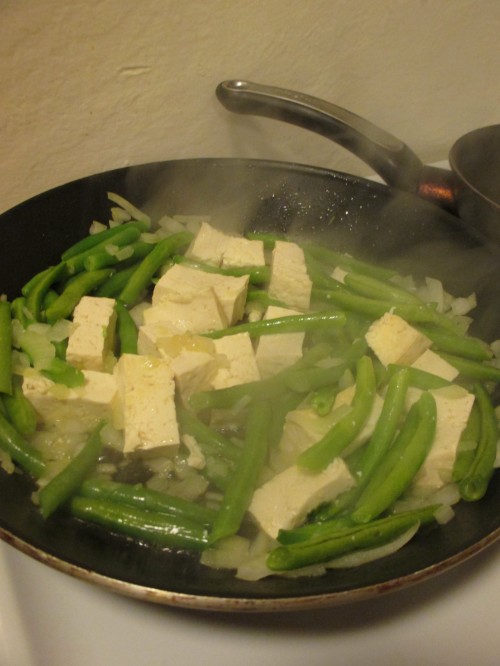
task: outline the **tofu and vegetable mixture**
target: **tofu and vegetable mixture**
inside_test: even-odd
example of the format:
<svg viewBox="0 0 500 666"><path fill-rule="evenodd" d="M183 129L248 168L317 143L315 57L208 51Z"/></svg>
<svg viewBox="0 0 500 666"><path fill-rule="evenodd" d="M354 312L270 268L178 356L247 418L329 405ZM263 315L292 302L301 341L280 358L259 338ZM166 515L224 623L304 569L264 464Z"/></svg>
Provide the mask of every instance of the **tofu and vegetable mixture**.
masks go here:
<svg viewBox="0 0 500 666"><path fill-rule="evenodd" d="M238 577L253 581L269 575L323 575L327 569L366 565L453 519L455 503L480 501L499 462L499 413L492 396L500 380L500 342L487 343L467 333L476 302L474 294L452 296L431 276L420 284L411 278L311 242L257 232L240 237L219 231L215 220L190 216L166 216L155 222L120 196L109 192L111 219L105 224L93 222L88 236L64 252L59 262L34 276L13 301L0 300L0 462L5 474L21 467L37 484L32 500L46 522L57 512L67 512L104 535L108 530L159 548L195 551L203 566L232 569Z"/></svg>

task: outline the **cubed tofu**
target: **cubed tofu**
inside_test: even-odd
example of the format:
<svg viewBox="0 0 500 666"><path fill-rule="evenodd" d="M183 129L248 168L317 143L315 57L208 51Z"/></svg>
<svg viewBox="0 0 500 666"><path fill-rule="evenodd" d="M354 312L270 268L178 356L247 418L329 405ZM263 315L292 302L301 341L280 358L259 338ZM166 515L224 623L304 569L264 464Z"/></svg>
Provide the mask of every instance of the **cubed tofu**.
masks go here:
<svg viewBox="0 0 500 666"><path fill-rule="evenodd" d="M260 240L253 240L238 236L228 236L226 242L222 255L222 261L221 265L223 268L236 267L259 266L265 266L265 260L264 243Z"/></svg>
<svg viewBox="0 0 500 666"><path fill-rule="evenodd" d="M91 428L102 419L112 420L114 403L117 391L116 378L111 374L88 370L82 370L86 382L81 387L71 388L53 382L33 369L29 369L24 373L22 388L24 394L33 406L40 420L49 424L59 424L70 423L72 428L80 426L85 430Z"/></svg>
<svg viewBox="0 0 500 666"><path fill-rule="evenodd" d="M219 368L213 380L212 385L214 389L226 388L235 385L259 380L260 376L251 339L248 333L241 333L225 337L214 341L216 353L223 357L223 363Z"/></svg>
<svg viewBox="0 0 500 666"><path fill-rule="evenodd" d="M184 402L186 402L192 394L197 392L211 389L218 370L218 364L214 355L201 351L184 350L171 359L171 366L174 376L176 387Z"/></svg>
<svg viewBox="0 0 500 666"><path fill-rule="evenodd" d="M223 275L216 273L210 273L176 264L161 277L154 289L152 299L153 306L169 300L190 297L211 287L229 324L233 324L240 320L243 316L249 281L249 276L236 277Z"/></svg>
<svg viewBox="0 0 500 666"><path fill-rule="evenodd" d="M115 368L115 372L119 394L119 404L122 416L122 425L124 432L124 453L139 453L157 455L159 448L164 453L173 455L177 450L180 442L174 401L175 389L174 377L170 361L149 356L143 356L132 354L125 354L120 357Z"/></svg>
<svg viewBox="0 0 500 666"><path fill-rule="evenodd" d="M291 529L301 524L310 511L322 503L334 500L337 496L353 487L355 482L344 461L340 458L336 458L325 470L319 473L312 473L294 465L281 472L255 491L249 507L249 513L261 528L273 539L277 537L280 529Z"/></svg>
<svg viewBox="0 0 500 666"><path fill-rule="evenodd" d="M355 387L351 386L339 392L330 413L324 416L319 416L314 409L303 407L289 412L286 416L280 445L280 449L288 460L293 460L300 454L325 436L335 424L347 411L341 410L350 407L355 391ZM366 423L345 452L350 453L367 441L371 437L383 406L383 399L376 393L372 409Z"/></svg>
<svg viewBox="0 0 500 666"><path fill-rule="evenodd" d="M174 335L186 332L198 334L226 328L228 324L227 319L215 294L213 289L206 286L198 291L181 295L172 293L170 298L158 302L144 312L144 324L148 326L155 324L161 324L166 331L170 328L170 334Z"/></svg>
<svg viewBox="0 0 500 666"><path fill-rule="evenodd" d="M457 385L430 391L436 400L437 413L436 432L432 446L422 466L415 476L411 489L416 494L428 494L437 490L452 481L452 472L461 435L466 426L475 398L473 394ZM416 401L422 392L411 387L408 392L409 403Z"/></svg>
<svg viewBox="0 0 500 666"><path fill-rule="evenodd" d="M199 231L186 252L186 256L215 266L220 266L227 238L226 234L216 229L206 222L202 222Z"/></svg>
<svg viewBox="0 0 500 666"><path fill-rule="evenodd" d="M297 308L301 310L308 310L310 303L312 284L308 274L303 251L301 247L293 242L276 241L272 254L271 265L271 274L268 291L270 297L281 301L291 308Z"/></svg>
<svg viewBox="0 0 500 666"><path fill-rule="evenodd" d="M383 365L396 364L411 365L431 345L431 341L399 316L391 313L386 313L379 319L372 323L365 336L366 341Z"/></svg>
<svg viewBox="0 0 500 666"><path fill-rule="evenodd" d="M440 377L451 382L457 377L459 373L457 369L437 354L430 349L428 349L412 363L412 367Z"/></svg>
<svg viewBox="0 0 500 666"><path fill-rule="evenodd" d="M116 319L115 300L110 298L88 296L84 296L75 308L73 316L73 327L68 339L66 357L69 362L78 368L99 371L103 370L107 354L112 351L113 345Z"/></svg>
<svg viewBox="0 0 500 666"><path fill-rule="evenodd" d="M260 375L263 380L274 375L281 370L291 365L297 361L302 357L303 345L305 334L301 332L295 333L284 333L261 336L258 342L256 353L256 360ZM299 314L301 314L297 311L276 306L271 306L267 308L264 319L270 319Z"/></svg>

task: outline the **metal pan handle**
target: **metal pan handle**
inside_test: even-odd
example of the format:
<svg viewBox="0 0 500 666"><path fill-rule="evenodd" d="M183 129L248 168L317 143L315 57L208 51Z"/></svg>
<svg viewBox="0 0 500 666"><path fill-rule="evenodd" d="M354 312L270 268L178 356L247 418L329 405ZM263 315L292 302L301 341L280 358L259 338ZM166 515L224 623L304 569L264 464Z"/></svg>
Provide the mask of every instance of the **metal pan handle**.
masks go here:
<svg viewBox="0 0 500 666"><path fill-rule="evenodd" d="M228 80L219 84L216 90L217 97L224 107L236 113L262 116L283 121L312 131L332 140L364 161L389 185L408 191L418 192L423 164L408 146L395 137L355 114L336 105L302 93L240 80Z"/></svg>

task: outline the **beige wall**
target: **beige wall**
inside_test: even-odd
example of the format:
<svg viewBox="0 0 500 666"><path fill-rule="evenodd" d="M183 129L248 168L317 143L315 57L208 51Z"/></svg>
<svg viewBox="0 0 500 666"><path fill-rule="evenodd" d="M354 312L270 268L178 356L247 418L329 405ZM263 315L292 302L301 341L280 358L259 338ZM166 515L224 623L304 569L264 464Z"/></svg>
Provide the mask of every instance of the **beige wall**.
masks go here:
<svg viewBox="0 0 500 666"><path fill-rule="evenodd" d="M0 0L0 210L6 209L29 196L76 177L122 165L189 156L253 156L305 162L363 174L369 170L355 158L323 138L270 120L235 116L225 111L214 98L215 85L225 78L243 78L300 90L332 101L374 121L408 143L427 163L445 158L454 139L473 127L500 122L500 1L491 0Z"/></svg>

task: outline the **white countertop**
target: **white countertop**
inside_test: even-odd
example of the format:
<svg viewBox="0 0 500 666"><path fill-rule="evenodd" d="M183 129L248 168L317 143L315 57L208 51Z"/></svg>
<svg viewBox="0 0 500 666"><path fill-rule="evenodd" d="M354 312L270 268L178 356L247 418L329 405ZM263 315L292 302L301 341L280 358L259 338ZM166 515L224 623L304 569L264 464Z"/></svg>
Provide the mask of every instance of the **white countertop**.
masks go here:
<svg viewBox="0 0 500 666"><path fill-rule="evenodd" d="M500 607L500 543L495 544L458 567L416 586L375 599L323 610L282 614L222 614L159 606L125 598L53 570L0 542L0 665L5 666L82 666L101 664L108 666L192 665L199 662L206 666L251 666L292 666L332 664L398 666L422 665L487 666L497 664L500 645L497 620Z"/></svg>

